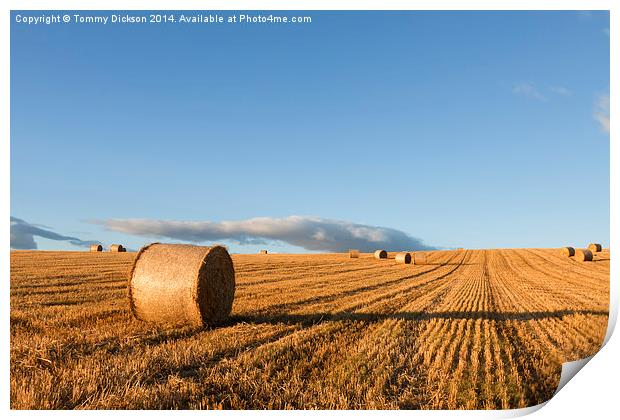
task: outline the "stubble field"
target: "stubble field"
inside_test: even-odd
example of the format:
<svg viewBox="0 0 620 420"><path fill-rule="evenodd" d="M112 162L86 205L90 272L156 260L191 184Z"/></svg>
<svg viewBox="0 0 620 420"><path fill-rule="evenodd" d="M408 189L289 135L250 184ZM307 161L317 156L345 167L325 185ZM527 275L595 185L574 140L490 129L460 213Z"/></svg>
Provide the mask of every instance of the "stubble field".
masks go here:
<svg viewBox="0 0 620 420"><path fill-rule="evenodd" d="M160 328L135 320L129 312L125 286L135 253L35 252L11 252L11 409L129 408L369 408L515 408L539 404L552 396L560 379L561 363L593 355L600 347L607 328L609 296L609 251L596 254L594 262L582 263L560 256L557 249L436 251L428 253L428 263L422 266L400 265L391 260L376 260L366 253L356 260L341 254L303 255L233 255L237 286L231 319L222 327L199 329Z"/></svg>

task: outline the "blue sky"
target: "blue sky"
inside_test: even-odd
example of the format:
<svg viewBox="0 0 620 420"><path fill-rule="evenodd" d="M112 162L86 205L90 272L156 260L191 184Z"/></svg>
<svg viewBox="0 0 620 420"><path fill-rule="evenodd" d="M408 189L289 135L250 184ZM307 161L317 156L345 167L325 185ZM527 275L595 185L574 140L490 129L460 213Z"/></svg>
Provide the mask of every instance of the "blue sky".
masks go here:
<svg viewBox="0 0 620 420"><path fill-rule="evenodd" d="M609 88L609 15L605 12L306 12L313 22L305 25L86 25L82 24L28 25L15 22L16 15L37 16L36 12L11 12L11 215L70 238L124 244L135 249L159 235L165 240L202 240L228 244L233 252L253 252L261 248L297 252L318 247L353 227L389 227L429 246L479 248L584 246L593 241L609 244L609 135L604 126ZM34 236L39 249L81 249L74 242ZM313 217L289 219L293 215Z"/></svg>

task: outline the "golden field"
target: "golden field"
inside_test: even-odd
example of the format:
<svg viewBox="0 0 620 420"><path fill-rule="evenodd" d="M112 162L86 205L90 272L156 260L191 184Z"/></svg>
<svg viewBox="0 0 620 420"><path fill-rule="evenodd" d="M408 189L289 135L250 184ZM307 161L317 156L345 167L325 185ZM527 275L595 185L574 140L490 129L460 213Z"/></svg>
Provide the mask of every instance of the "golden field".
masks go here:
<svg viewBox="0 0 620 420"><path fill-rule="evenodd" d="M344 254L298 255L233 255L237 284L233 310L229 321L221 327L199 329L160 327L134 320L129 311L126 288L134 253L43 252L21 251L11 252L11 398L12 409L266 408L467 409L516 408L539 404L552 396L559 381L561 363L592 355L600 348L607 326L609 295L609 251L596 254L593 262L580 263L561 255L557 249L515 249L507 250L469 250L429 252L426 266L400 265L393 260L376 260L368 253L355 260Z"/></svg>

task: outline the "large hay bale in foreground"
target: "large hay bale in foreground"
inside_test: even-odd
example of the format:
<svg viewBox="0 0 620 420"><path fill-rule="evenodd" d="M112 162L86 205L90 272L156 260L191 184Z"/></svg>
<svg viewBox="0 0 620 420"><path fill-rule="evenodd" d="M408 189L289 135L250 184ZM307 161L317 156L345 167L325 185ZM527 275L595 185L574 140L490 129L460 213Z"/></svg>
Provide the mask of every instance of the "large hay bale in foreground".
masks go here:
<svg viewBox="0 0 620 420"><path fill-rule="evenodd" d="M589 250L594 253L595 252L601 252L602 250L602 244L592 243L588 245L588 250Z"/></svg>
<svg viewBox="0 0 620 420"><path fill-rule="evenodd" d="M427 257L425 252L420 252L418 251L413 253L413 264L416 265L425 265L427 262Z"/></svg>
<svg viewBox="0 0 620 420"><path fill-rule="evenodd" d="M226 249L220 246L207 247L177 244L165 244L155 243L142 248L137 255L129 277L129 298L131 310L136 318L147 321L181 325L201 326L207 324L216 324L226 319L231 310L235 291L235 275L232 260Z"/></svg>
<svg viewBox="0 0 620 420"><path fill-rule="evenodd" d="M94 244L90 246L90 252L102 252L103 250L103 249L102 245L98 244Z"/></svg>
<svg viewBox="0 0 620 420"><path fill-rule="evenodd" d="M571 257L575 255L575 249L572 247L565 247L561 248L561 254L562 256Z"/></svg>
<svg viewBox="0 0 620 420"><path fill-rule="evenodd" d="M395 257L395 261L398 263L405 264L410 264L412 259L410 253L406 252L399 252L401 253L397 253Z"/></svg>
<svg viewBox="0 0 620 420"><path fill-rule="evenodd" d="M112 252L126 252L126 248L119 244L112 244L111 246L110 244L109 251Z"/></svg>
<svg viewBox="0 0 620 420"><path fill-rule="evenodd" d="M587 261L592 261L593 259L593 253L588 249L580 249L575 251L575 259L582 262Z"/></svg>
<svg viewBox="0 0 620 420"><path fill-rule="evenodd" d="M387 251L383 250L376 250L374 254L374 257L377 259L387 259L388 256Z"/></svg>

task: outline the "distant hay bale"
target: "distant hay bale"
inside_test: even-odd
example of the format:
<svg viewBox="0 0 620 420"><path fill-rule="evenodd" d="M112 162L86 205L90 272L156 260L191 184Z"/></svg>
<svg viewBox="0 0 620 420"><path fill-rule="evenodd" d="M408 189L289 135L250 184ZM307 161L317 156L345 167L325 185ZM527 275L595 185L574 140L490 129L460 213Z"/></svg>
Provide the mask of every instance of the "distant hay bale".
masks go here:
<svg viewBox="0 0 620 420"><path fill-rule="evenodd" d="M109 251L112 252L126 252L126 248L119 244L112 244L111 246L110 244Z"/></svg>
<svg viewBox="0 0 620 420"><path fill-rule="evenodd" d="M419 251L413 253L413 264L416 265L425 265L427 262L427 257L425 252L419 252Z"/></svg>
<svg viewBox="0 0 620 420"><path fill-rule="evenodd" d="M97 245L94 244L90 246L90 252L102 252L103 250L103 249L102 245L99 244Z"/></svg>
<svg viewBox="0 0 620 420"><path fill-rule="evenodd" d="M575 251L575 259L582 262L587 261L592 261L593 259L593 253L588 249L580 249Z"/></svg>
<svg viewBox="0 0 620 420"><path fill-rule="evenodd" d="M266 250L260 250L259 253L262 254L268 254L268 251Z"/></svg>
<svg viewBox="0 0 620 420"><path fill-rule="evenodd" d="M401 253L397 253L395 257L395 261L402 264L410 264L412 259L411 256L411 254L407 252L399 252Z"/></svg>
<svg viewBox="0 0 620 420"><path fill-rule="evenodd" d="M565 247L561 248L561 254L562 256L571 257L575 255L575 249L572 247Z"/></svg>
<svg viewBox="0 0 620 420"><path fill-rule="evenodd" d="M231 311L235 290L235 274L232 260L226 249L220 246L208 247L190 245L154 243L143 247L136 256L129 278L128 292L131 311L136 318L146 321L182 325L199 326L207 324L213 325L224 321Z"/></svg>
<svg viewBox="0 0 620 420"><path fill-rule="evenodd" d="M383 250L376 250L374 254L374 257L377 259L386 259L388 256L387 251Z"/></svg>
<svg viewBox="0 0 620 420"><path fill-rule="evenodd" d="M601 252L602 250L602 244L592 243L590 244L589 244L587 249L594 253L595 252Z"/></svg>
<svg viewBox="0 0 620 420"><path fill-rule="evenodd" d="M354 249L350 249L349 252L349 258L359 258L359 250Z"/></svg>

